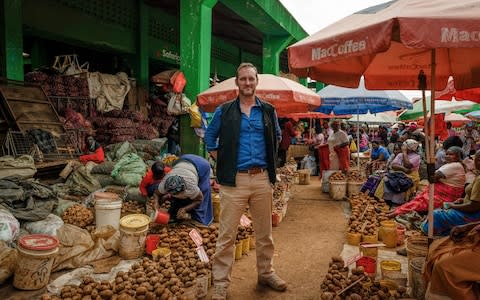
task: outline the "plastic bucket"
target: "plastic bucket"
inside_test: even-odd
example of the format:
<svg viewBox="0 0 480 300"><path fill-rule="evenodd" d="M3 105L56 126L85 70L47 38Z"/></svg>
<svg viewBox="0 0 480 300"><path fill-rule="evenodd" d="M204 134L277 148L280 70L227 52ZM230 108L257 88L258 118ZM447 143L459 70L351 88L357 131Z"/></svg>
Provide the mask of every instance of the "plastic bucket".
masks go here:
<svg viewBox="0 0 480 300"><path fill-rule="evenodd" d="M329 177L334 173L338 171L339 170L326 170L322 172L322 192L327 193L329 193L330 187L329 181Z"/></svg>
<svg viewBox="0 0 480 300"><path fill-rule="evenodd" d="M363 266L365 271L369 277L373 277L373 279L376 275L376 267L377 269L376 259L371 257L365 256L364 256L359 259L358 259L356 263L356 267Z"/></svg>
<svg viewBox="0 0 480 300"><path fill-rule="evenodd" d="M380 230L382 233L382 240L384 244L385 244L387 248L395 248L397 245L397 228L396 223L393 221L382 221ZM379 234L380 236L380 231Z"/></svg>
<svg viewBox="0 0 480 300"><path fill-rule="evenodd" d="M133 214L123 217L120 221L120 242L119 253L122 258L127 259L134 259L138 258L142 256L144 252L146 243L146 237L148 230L148 225L150 220L148 216L141 214Z"/></svg>
<svg viewBox="0 0 480 300"><path fill-rule="evenodd" d="M393 260L384 260L380 262L380 264L382 279L384 279L389 278L391 274L397 273L401 273L401 264L399 261Z"/></svg>
<svg viewBox="0 0 480 300"><path fill-rule="evenodd" d="M423 268L425 261L425 257L414 257L410 262L409 275L411 279L411 285L413 297L421 300L425 299L425 288L422 275L423 273Z"/></svg>
<svg viewBox="0 0 480 300"><path fill-rule="evenodd" d="M353 233L347 232L346 236L347 240L347 244L355 246L358 246L360 243L362 238L362 234L358 233Z"/></svg>
<svg viewBox="0 0 480 300"><path fill-rule="evenodd" d="M310 184L310 180L311 170L309 169L303 169L305 170L300 170L298 171L299 179L299 185L308 185Z"/></svg>
<svg viewBox="0 0 480 300"><path fill-rule="evenodd" d="M249 252L250 248L250 239L249 237L247 238L242 240L242 254L247 254Z"/></svg>
<svg viewBox="0 0 480 300"><path fill-rule="evenodd" d="M362 234L362 240L363 242L372 243L377 243L378 241L378 231L376 234L372 235L366 235Z"/></svg>
<svg viewBox="0 0 480 300"><path fill-rule="evenodd" d="M331 198L334 200L344 200L342 199L346 196L347 188L347 182L345 181L330 181L329 193Z"/></svg>
<svg viewBox="0 0 480 300"><path fill-rule="evenodd" d="M95 217L96 227L99 228L106 225L110 225L118 230L119 228L120 215L121 215L122 202L115 193L117 197L115 200L109 199L97 199L95 202ZM112 193L103 193L106 194L114 194Z"/></svg>
<svg viewBox="0 0 480 300"><path fill-rule="evenodd" d="M256 245L256 240L255 236L250 236L249 248L252 250L253 249L255 249Z"/></svg>
<svg viewBox="0 0 480 300"><path fill-rule="evenodd" d="M152 251L156 249L157 249L159 241L160 241L160 235L158 234L150 234L146 236L146 242L145 240L146 248L146 252L148 255L152 255Z"/></svg>
<svg viewBox="0 0 480 300"><path fill-rule="evenodd" d="M23 290L37 290L43 288L48 284L54 259L57 255L59 250L58 246L59 242L56 238L48 235L40 234L25 235L19 240L17 249L18 251L17 258L17 262L14 275L13 284L16 288Z"/></svg>
<svg viewBox="0 0 480 300"><path fill-rule="evenodd" d="M240 240L239 242L235 244L235 260L237 260L241 258L242 257L243 249L243 240Z"/></svg>
<svg viewBox="0 0 480 300"><path fill-rule="evenodd" d="M365 247L367 246L371 244L372 243L367 243L363 242L359 244L359 249L363 256L367 256L375 258L377 258L378 254L378 247Z"/></svg>
<svg viewBox="0 0 480 300"><path fill-rule="evenodd" d="M380 227L378 233L378 239L379 241L383 241L383 234L384 232L383 227L394 226L396 225L395 221L391 220L380 221Z"/></svg>
<svg viewBox="0 0 480 300"><path fill-rule="evenodd" d="M361 193L360 192L362 187L364 183L365 182L348 181L347 189L349 197L355 194Z"/></svg>
<svg viewBox="0 0 480 300"><path fill-rule="evenodd" d="M164 225L168 224L168 223L170 219L170 214L167 212L163 210L159 209L154 211L150 218L152 222L159 224L163 224Z"/></svg>

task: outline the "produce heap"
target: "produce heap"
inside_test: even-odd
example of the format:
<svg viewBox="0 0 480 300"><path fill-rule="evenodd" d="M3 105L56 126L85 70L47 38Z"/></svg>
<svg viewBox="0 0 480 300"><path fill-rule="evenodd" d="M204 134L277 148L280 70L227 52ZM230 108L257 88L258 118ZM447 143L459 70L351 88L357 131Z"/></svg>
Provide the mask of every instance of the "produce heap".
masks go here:
<svg viewBox="0 0 480 300"><path fill-rule="evenodd" d="M381 221L389 220L385 213L390 209L383 199L378 200L363 193L350 196L349 200L352 210L352 212L349 218L349 226L347 232L354 234L356 233L370 236L377 234Z"/></svg>

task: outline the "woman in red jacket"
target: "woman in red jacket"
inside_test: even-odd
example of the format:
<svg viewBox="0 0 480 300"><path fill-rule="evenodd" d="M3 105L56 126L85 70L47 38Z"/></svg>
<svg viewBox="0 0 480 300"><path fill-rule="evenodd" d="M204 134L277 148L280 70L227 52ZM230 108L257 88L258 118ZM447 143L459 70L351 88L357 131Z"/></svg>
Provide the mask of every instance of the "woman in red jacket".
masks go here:
<svg viewBox="0 0 480 300"><path fill-rule="evenodd" d="M89 154L87 154L80 156L80 162L84 163L84 164L88 162L88 161L92 161L96 163L100 163L104 162L104 152L102 146L95 140L93 136L90 135L86 137L86 148L84 152Z"/></svg>
<svg viewBox="0 0 480 300"><path fill-rule="evenodd" d="M162 162L158 161L157 160L147 172L143 178L139 186L140 191L143 197L152 197L159 184L165 175L171 171L171 169L169 166L165 166Z"/></svg>

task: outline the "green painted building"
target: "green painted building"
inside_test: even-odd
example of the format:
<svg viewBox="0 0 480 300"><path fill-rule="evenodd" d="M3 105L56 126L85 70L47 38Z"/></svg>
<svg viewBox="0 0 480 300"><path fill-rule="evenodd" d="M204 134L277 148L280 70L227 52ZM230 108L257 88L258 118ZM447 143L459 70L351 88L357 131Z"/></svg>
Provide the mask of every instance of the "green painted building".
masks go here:
<svg viewBox="0 0 480 300"><path fill-rule="evenodd" d="M256 64L260 72L276 74L288 71L286 51L287 46L308 35L278 0L85 0L0 0L0 77L22 81L25 73L41 66L51 66L56 55L77 53L81 61L90 62L90 70L111 73L124 70L142 86L148 86L149 77L165 69L178 68L184 72L187 82L185 93L191 99L209 87L209 80L215 76L222 79L234 76L236 68L240 62L248 61ZM189 117L183 117L181 124L182 151L192 153L200 153L201 147L189 125Z"/></svg>

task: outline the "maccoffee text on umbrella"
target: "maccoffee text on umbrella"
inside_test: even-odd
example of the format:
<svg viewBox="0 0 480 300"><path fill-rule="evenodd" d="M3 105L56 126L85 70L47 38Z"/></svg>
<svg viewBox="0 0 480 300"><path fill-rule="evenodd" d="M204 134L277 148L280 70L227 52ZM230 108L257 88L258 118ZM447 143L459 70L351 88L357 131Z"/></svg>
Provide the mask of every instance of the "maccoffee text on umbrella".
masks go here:
<svg viewBox="0 0 480 300"><path fill-rule="evenodd" d="M335 44L327 48L316 48L312 49L312 60L319 60L323 58L330 57L336 57L337 55L341 55L351 53L362 51L366 49L366 40L362 40L358 41L349 40L344 43L339 45Z"/></svg>
<svg viewBox="0 0 480 300"><path fill-rule="evenodd" d="M461 42L480 41L480 31L476 31L458 30L459 29L452 27L453 28L443 27L441 29L441 42Z"/></svg>

